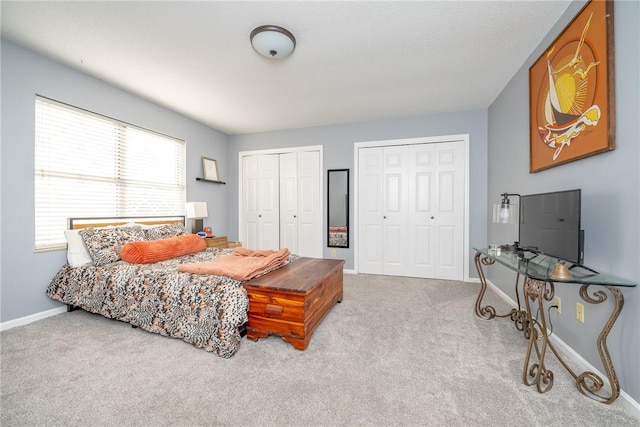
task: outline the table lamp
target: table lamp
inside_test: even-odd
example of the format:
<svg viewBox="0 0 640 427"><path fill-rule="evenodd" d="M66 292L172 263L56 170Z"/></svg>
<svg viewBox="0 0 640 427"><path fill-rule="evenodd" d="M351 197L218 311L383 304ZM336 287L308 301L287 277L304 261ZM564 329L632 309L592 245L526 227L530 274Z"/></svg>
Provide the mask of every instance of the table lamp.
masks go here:
<svg viewBox="0 0 640 427"><path fill-rule="evenodd" d="M203 219L208 217L207 202L190 202L186 204L186 218L194 220L193 225L192 231L194 234L198 232L203 231Z"/></svg>

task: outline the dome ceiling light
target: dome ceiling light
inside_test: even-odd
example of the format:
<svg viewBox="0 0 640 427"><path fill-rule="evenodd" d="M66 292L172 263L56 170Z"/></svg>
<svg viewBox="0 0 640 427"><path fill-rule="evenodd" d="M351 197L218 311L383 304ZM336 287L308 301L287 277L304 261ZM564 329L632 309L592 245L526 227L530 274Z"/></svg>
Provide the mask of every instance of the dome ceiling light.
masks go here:
<svg viewBox="0 0 640 427"><path fill-rule="evenodd" d="M262 55L268 58L283 58L288 56L295 50L296 40L292 33L282 27L271 25L265 25L256 28L250 33L250 38L253 48Z"/></svg>

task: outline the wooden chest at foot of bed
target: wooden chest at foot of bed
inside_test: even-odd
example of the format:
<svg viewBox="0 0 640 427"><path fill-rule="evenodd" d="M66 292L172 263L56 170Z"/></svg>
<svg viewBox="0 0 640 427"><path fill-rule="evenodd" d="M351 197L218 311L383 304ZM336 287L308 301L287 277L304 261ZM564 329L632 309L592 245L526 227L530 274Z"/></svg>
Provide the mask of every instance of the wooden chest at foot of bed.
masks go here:
<svg viewBox="0 0 640 427"><path fill-rule="evenodd" d="M249 299L249 318L247 326L247 337L254 340L271 335L280 336L283 340L292 344L296 349L305 350L315 329L337 301L341 303L343 295L343 260L318 259L314 258L301 258L279 269L244 283Z"/></svg>

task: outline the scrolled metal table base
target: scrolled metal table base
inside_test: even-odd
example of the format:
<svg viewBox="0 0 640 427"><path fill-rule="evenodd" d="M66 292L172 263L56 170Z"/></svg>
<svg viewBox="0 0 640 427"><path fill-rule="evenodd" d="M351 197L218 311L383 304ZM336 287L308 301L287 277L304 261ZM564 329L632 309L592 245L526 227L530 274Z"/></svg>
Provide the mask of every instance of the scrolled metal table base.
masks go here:
<svg viewBox="0 0 640 427"><path fill-rule="evenodd" d="M620 395L620 385L608 349L606 341L607 337L619 315L624 305L624 299L622 293L617 287L609 286L601 286L609 291L615 300L615 305L611 314L600 333L596 341L598 352L602 363L611 389L609 393L605 393L603 379L593 372L587 371L577 375L564 361L558 353L551 346L553 352L564 367L573 377L576 381L576 385L579 391L586 396L603 403L609 404L615 401ZM598 290L593 292L593 296L589 295L589 285L582 285L579 291L580 297L586 302L593 304L600 304L607 300L608 296L603 290Z"/></svg>
<svg viewBox="0 0 640 427"><path fill-rule="evenodd" d="M553 371L547 369L544 362L547 347L551 350L557 359L576 381L576 386L583 395L603 403L610 404L618 398L620 393L620 385L608 349L606 340L624 305L624 297L617 287L604 285L600 287L608 290L615 299L614 309L599 335L596 344L611 389L611 393L605 393L603 378L588 370L577 375L567 364L549 339L543 301L552 301L554 296L554 283L531 279L525 277L523 287L526 309L522 309L518 290L519 272L516 278L515 289L518 308L501 315L496 314L495 308L489 305L481 306L487 285L482 266L493 265L496 261L478 252L475 256L475 265L480 278L481 286L474 310L478 316L488 320L495 317L504 318L509 317L514 323L517 330L522 331L528 343L522 375L523 383L529 386L535 385L538 392L544 393L552 389L554 378ZM607 300L608 296L603 290L597 290L589 294L589 285L582 285L578 293L584 301L591 304L600 304ZM537 304L538 317L534 318L532 304Z"/></svg>
<svg viewBox="0 0 640 427"><path fill-rule="evenodd" d="M495 308L490 305L482 306L482 301L486 291L487 285L482 265L489 266L496 262L491 257L484 256L479 252L473 257L480 280L481 286L476 302L475 307L476 316L489 320L495 317L502 318L509 317L514 323L517 329L524 332L526 334L528 329L527 324L527 316L525 311L521 307L519 293L518 294L519 273L516 278L515 287L518 309L514 308L505 314L497 314Z"/></svg>
<svg viewBox="0 0 640 427"><path fill-rule="evenodd" d="M524 291L527 317L529 322L529 342L524 365L522 378L524 383L529 386L536 384L538 392L543 393L552 389L554 377L553 371L547 369L544 363L547 347L553 347L547 336L546 318L544 314L543 304L543 300L549 300L553 299L554 290L551 282L548 287L546 282L526 278L524 284ZM535 320L532 316L531 301L537 302L539 310L540 318ZM538 362L530 363L533 348ZM555 355L555 349L552 349Z"/></svg>

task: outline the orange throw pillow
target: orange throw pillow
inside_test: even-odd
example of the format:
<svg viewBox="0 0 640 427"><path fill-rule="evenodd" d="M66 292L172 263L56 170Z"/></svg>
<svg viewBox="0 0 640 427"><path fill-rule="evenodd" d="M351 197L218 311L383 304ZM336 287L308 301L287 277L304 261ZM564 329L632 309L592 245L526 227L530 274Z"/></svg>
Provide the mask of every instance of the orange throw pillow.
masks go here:
<svg viewBox="0 0 640 427"><path fill-rule="evenodd" d="M122 248L120 254L121 259L127 262L135 264L141 264L152 263L170 259L180 256L202 251L206 248L206 243L204 239L194 234L190 234L157 240L128 242Z"/></svg>

